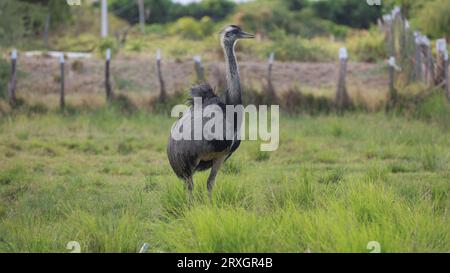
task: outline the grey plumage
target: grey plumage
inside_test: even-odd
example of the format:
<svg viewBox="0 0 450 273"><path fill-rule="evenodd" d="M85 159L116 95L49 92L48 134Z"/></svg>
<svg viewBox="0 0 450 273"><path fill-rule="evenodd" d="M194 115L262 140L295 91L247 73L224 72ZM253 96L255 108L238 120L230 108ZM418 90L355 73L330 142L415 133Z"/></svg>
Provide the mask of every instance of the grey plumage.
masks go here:
<svg viewBox="0 0 450 273"><path fill-rule="evenodd" d="M217 173L222 165L236 150L240 144L240 140L237 139L237 124L241 121L237 121L235 116L234 139L230 140L226 140L226 122L224 122L223 138L210 140L193 140L194 131L191 132L192 140L175 140L171 134L167 148L168 159L173 170L177 176L185 181L188 190L191 196L194 185L193 175L198 171L212 170L208 178L207 184L210 200L212 197L212 190ZM193 129L194 111L194 98L198 97L202 98L202 105L203 109L211 104L221 108L224 114L223 117L225 119L225 111L226 105L242 105L242 95L238 68L234 48L237 40L245 38L253 38L253 35L243 32L240 27L232 25L225 28L221 33L221 44L225 54L227 79L227 89L225 93L225 99L223 100L216 95L209 84L203 84L195 86L190 90L190 97L188 104L190 107L177 122L173 128L180 125L186 119L190 119ZM210 118L203 118L204 125Z"/></svg>

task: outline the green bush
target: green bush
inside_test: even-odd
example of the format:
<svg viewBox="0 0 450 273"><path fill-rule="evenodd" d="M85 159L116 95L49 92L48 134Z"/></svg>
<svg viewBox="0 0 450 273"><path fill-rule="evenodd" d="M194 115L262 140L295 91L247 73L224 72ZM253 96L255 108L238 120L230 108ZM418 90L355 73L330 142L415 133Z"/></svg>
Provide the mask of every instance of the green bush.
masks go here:
<svg viewBox="0 0 450 273"><path fill-rule="evenodd" d="M284 61L327 61L334 60L336 55L338 51L338 47L336 47L331 44L324 41L324 39L315 39L311 40L303 39L299 37L291 36L287 36L279 40L267 48L266 55L270 54L270 52L274 52L276 56L277 60Z"/></svg>
<svg viewBox="0 0 450 273"><path fill-rule="evenodd" d="M450 129L450 122L449 124L450 116L450 104L445 96L443 92L439 92L435 91L434 93L423 101L418 103L416 110L416 114L415 112L416 117L429 121L433 121L438 123L444 126L445 128Z"/></svg>
<svg viewBox="0 0 450 273"><path fill-rule="evenodd" d="M376 61L384 58L386 54L385 51L384 36L377 30L374 29L368 32L364 31L360 32L352 36L347 39L347 45L351 56L355 58L356 60L364 62L376 62Z"/></svg>
<svg viewBox="0 0 450 273"><path fill-rule="evenodd" d="M214 25L212 21L209 17L204 17L198 21L191 17L182 17L175 22L170 28L170 33L180 35L184 38L188 39L197 40L202 39L206 37L211 35L214 29Z"/></svg>
<svg viewBox="0 0 450 273"><path fill-rule="evenodd" d="M321 0L319 1L314 1L312 5L316 15L318 17L332 21L340 25L346 25L355 28L367 28L379 18L381 17L382 11L381 7L368 5L366 1L358 0L339 0L327 1Z"/></svg>
<svg viewBox="0 0 450 273"><path fill-rule="evenodd" d="M112 53L112 54L116 54L118 52L119 48L118 44L116 40L112 38L104 38L106 39L102 39L98 44L97 49L98 53L104 56L105 53L107 49L111 49Z"/></svg>
<svg viewBox="0 0 450 273"><path fill-rule="evenodd" d="M414 20L414 24L424 32L433 38L450 37L450 1L446 0L434 0L432 1L428 1L424 4L423 8L417 10L416 20Z"/></svg>

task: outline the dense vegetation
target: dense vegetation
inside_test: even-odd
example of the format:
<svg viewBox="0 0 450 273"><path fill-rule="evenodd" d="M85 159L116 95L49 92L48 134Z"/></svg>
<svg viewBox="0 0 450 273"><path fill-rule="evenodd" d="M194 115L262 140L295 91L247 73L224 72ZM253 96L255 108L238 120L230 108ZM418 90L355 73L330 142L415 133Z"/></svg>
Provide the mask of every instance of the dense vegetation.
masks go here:
<svg viewBox="0 0 450 273"><path fill-rule="evenodd" d="M415 27L434 38L449 35L448 27L450 10L449 2L445 0L420 0L416 1L404 0L384 0L382 8L368 5L364 1L356 0L315 1L301 0L257 0L238 5L228 0L206 0L199 3L192 3L188 5L181 5L168 0L145 0L147 29L148 34L162 33L167 34L181 34L183 38L194 39L200 39L212 35L210 29L216 30L227 22L232 22L241 24L248 29L272 40L278 40L284 36L300 36L306 38L332 35L339 38L344 38L351 34L350 29L369 29L383 13L388 11L396 4L401 4L404 8L405 15L411 18ZM19 46L22 38L41 38L47 16L51 18L51 33L55 38L57 44L67 47L67 43L57 41L66 38L65 31L76 28L83 28L84 33L98 33L98 23L80 23L79 20L86 21L86 17L98 20L98 15L91 16L98 13L98 3L90 7L69 7L64 1L52 0L39 0L35 1L23 0L5 0L0 2L0 9L2 13L0 17L0 45L7 46ZM136 24L138 20L138 9L135 1L117 0L111 0L109 12L131 24ZM112 34L124 28L111 26ZM206 22L214 27L207 26L208 32L201 29ZM93 39L89 38L90 48L92 50ZM80 16L80 10L89 9L83 12L85 16ZM173 25L178 26L176 31L172 31Z"/></svg>

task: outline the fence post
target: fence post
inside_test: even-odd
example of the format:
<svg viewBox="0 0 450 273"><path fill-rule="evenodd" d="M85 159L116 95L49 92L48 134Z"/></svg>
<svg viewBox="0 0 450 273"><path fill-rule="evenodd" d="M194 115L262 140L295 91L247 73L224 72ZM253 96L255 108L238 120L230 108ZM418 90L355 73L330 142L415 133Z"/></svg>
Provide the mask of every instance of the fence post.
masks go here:
<svg viewBox="0 0 450 273"><path fill-rule="evenodd" d="M446 50L444 53L444 73L445 81L444 79L445 85L445 89L444 89L447 95L448 100L450 101L450 95L449 78L449 58L448 53Z"/></svg>
<svg viewBox="0 0 450 273"><path fill-rule="evenodd" d="M201 58L202 57L198 55L193 57L194 61L197 78L198 83L199 82L201 82L205 81L204 70L204 69L201 62L202 62Z"/></svg>
<svg viewBox="0 0 450 273"><path fill-rule="evenodd" d="M408 84L412 81L414 81L415 71L414 63L415 61L412 55L416 53L413 52L415 48L415 46L412 50L411 45L414 45L414 35L412 31L411 30L409 21L406 18L404 22L405 51L403 55L404 59L401 60L400 64L402 65L404 74L405 74L407 80L406 84Z"/></svg>
<svg viewBox="0 0 450 273"><path fill-rule="evenodd" d="M162 75L161 62L161 52L158 48L156 56L157 66L157 73L160 85L160 99L159 97L160 102L164 102L166 99L166 92L165 83Z"/></svg>
<svg viewBox="0 0 450 273"><path fill-rule="evenodd" d="M108 48L106 51L106 55L105 74L105 84L106 98L108 103L111 103L114 97L114 96L110 80L110 69L111 53L111 49Z"/></svg>
<svg viewBox="0 0 450 273"><path fill-rule="evenodd" d="M386 112L387 112L394 108L396 105L398 101L398 95L397 91L395 87L395 70L400 70L396 63L396 60L394 56L391 56L388 61L389 84L389 88L386 107Z"/></svg>
<svg viewBox="0 0 450 273"><path fill-rule="evenodd" d="M60 73L61 71L60 80L60 85L61 83L60 90L60 107L62 111L65 107L65 61L64 52L62 52L60 56Z"/></svg>
<svg viewBox="0 0 450 273"><path fill-rule="evenodd" d="M337 106L338 110L342 110L349 107L350 105L350 100L347 91L346 84L347 66L348 54L347 49L344 47L340 49L339 54L339 73L338 82L335 101Z"/></svg>
<svg viewBox="0 0 450 273"><path fill-rule="evenodd" d="M144 4L144 0L138 0L139 18L139 22L140 26L141 34L145 34L145 13Z"/></svg>
<svg viewBox="0 0 450 273"><path fill-rule="evenodd" d="M427 83L432 86L434 82L435 75L434 66L434 62L433 57L430 40L425 36L422 37L423 52L426 59L425 68L426 66L426 75Z"/></svg>
<svg viewBox="0 0 450 273"><path fill-rule="evenodd" d="M273 104L277 104L278 103L278 99L273 85L272 79L272 75L273 65L275 57L275 54L276 53L272 52L269 57L268 62L268 73L267 77L268 85L268 92L267 97L268 95L268 101Z"/></svg>
<svg viewBox="0 0 450 273"><path fill-rule="evenodd" d="M45 49L48 50L49 48L48 40L49 32L50 22L50 18L51 18L49 14L46 17L45 21L44 32L44 39Z"/></svg>
<svg viewBox="0 0 450 273"><path fill-rule="evenodd" d="M391 14L387 14L383 16L383 19L385 27L385 36L387 47L388 54L391 56L395 54L394 36L393 33L393 19Z"/></svg>
<svg viewBox="0 0 450 273"><path fill-rule="evenodd" d="M435 77L435 85L438 86L442 84L445 80L445 65L446 61L445 60L445 56L447 51L447 47L445 37L444 39L440 39L436 41L437 57L438 55L437 61Z"/></svg>
<svg viewBox="0 0 450 273"><path fill-rule="evenodd" d="M421 42L421 34L418 32L414 32L415 41L414 39L415 45L415 70L415 80L417 81L421 81L423 78L422 61Z"/></svg>
<svg viewBox="0 0 450 273"><path fill-rule="evenodd" d="M8 85L8 96L10 105L15 106L17 102L15 91L16 90L17 76L17 50L13 49L11 53L11 74L10 81Z"/></svg>

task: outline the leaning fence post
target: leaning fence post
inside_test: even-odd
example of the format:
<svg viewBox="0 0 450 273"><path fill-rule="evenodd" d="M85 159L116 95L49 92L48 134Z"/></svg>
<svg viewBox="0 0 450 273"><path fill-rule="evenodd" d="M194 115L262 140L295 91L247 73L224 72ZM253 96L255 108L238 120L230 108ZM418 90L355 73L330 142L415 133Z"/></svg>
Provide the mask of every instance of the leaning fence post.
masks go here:
<svg viewBox="0 0 450 273"><path fill-rule="evenodd" d="M13 49L11 53L11 74L10 81L8 85L8 96L10 105L15 106L17 101L15 92L17 80L17 50Z"/></svg>
<svg viewBox="0 0 450 273"><path fill-rule="evenodd" d="M107 102L110 103L113 99L114 96L110 80L110 69L111 53L111 49L108 48L106 51L106 55L105 72L105 87Z"/></svg>
<svg viewBox="0 0 450 273"><path fill-rule="evenodd" d="M63 110L65 106L65 66L65 59L63 51L60 56L60 73L61 71L60 80L60 85L61 83L60 90L60 106L61 110Z"/></svg>
<svg viewBox="0 0 450 273"><path fill-rule="evenodd" d="M197 77L197 81L199 82L203 82L205 80L204 71L204 67L202 65L202 61L201 56L197 55L198 56L194 56L194 63Z"/></svg>
<svg viewBox="0 0 450 273"><path fill-rule="evenodd" d="M339 69L339 73L338 82L335 101L338 109L341 110L346 108L349 107L350 103L349 97L347 92L346 83L347 66L348 54L347 49L344 47L340 49L339 54L339 62L340 60Z"/></svg>
<svg viewBox="0 0 450 273"><path fill-rule="evenodd" d="M157 64L157 72L160 85L160 102L164 102L166 99L166 92L165 83L162 75L161 64L161 52L158 48L156 56Z"/></svg>

